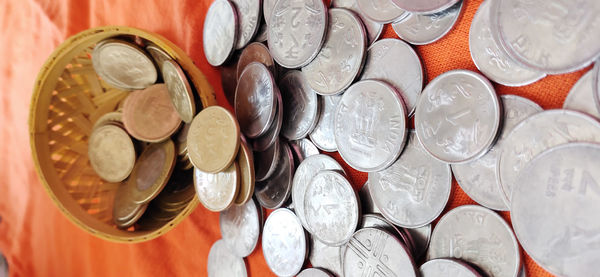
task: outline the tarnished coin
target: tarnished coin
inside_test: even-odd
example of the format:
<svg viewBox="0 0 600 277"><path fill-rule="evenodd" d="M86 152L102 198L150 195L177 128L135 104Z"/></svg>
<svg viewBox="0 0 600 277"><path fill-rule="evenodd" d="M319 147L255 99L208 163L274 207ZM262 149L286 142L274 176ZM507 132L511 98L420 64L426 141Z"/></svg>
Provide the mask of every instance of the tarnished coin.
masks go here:
<svg viewBox="0 0 600 277"><path fill-rule="evenodd" d="M522 97L514 95L502 95L503 115L502 127L498 138L494 146L483 156L476 160L463 164L452 164L452 171L458 183L465 192L474 200L478 203L488 208L496 210L507 211L508 207L505 203L504 198L504 194L497 180L496 164L498 163L499 154L502 150L504 140L516 125L531 115L542 111L541 107L532 101Z"/></svg>
<svg viewBox="0 0 600 277"><path fill-rule="evenodd" d="M156 197L160 193L167 183L174 168L176 156L174 143L170 140L159 143L150 144L142 153L139 157L131 174L127 181L127 185L130 192L130 200L138 204L142 204L147 203Z"/></svg>
<svg viewBox="0 0 600 277"><path fill-rule="evenodd" d="M149 45L145 47L146 51L150 54L158 68L162 70L162 65L164 61L168 61L172 60L172 57L161 48L159 46L152 44Z"/></svg>
<svg viewBox="0 0 600 277"><path fill-rule="evenodd" d="M362 13L366 17L374 21L382 24L389 23L400 20L406 16L407 12L401 9L391 0L356 0L358 8Z"/></svg>
<svg viewBox="0 0 600 277"><path fill-rule="evenodd" d="M245 0L231 0L235 7L237 11L238 19L238 28L237 32L238 34L235 48L240 49L244 48L252 39L257 33L261 18L261 9L262 11L261 1Z"/></svg>
<svg viewBox="0 0 600 277"><path fill-rule="evenodd" d="M384 216L398 226L409 228L421 227L432 222L441 214L450 196L452 177L450 166L431 157L423 148L416 137L415 131L409 133L408 143L401 156L388 168L378 172L369 172L370 192L374 202Z"/></svg>
<svg viewBox="0 0 600 277"><path fill-rule="evenodd" d="M231 56L236 46L238 34L238 15L235 8L231 2L227 0L215 0L208 9L204 22L203 33L203 48L207 61L213 66L220 66Z"/></svg>
<svg viewBox="0 0 600 277"><path fill-rule="evenodd" d="M463 1L460 1L445 10L431 14L419 14L411 13L404 19L398 22L392 23L392 27L397 35L403 40L414 45L423 45L430 44L437 41L442 38L451 31L460 15L462 10Z"/></svg>
<svg viewBox="0 0 600 277"><path fill-rule="evenodd" d="M364 228L356 232L348 243L345 251L343 260L344 276L350 277L359 276L365 276L368 274L376 274L382 276L390 275L397 276L416 277L417 275L414 262L406 246L398 239L385 231L373 228Z"/></svg>
<svg viewBox="0 0 600 277"><path fill-rule="evenodd" d="M255 174L254 159L252 151L244 140L241 140L238 154L237 155L237 162L239 167L240 173L240 186L238 194L234 202L235 205L242 205L250 200L254 194L255 182Z"/></svg>
<svg viewBox="0 0 600 277"><path fill-rule="evenodd" d="M170 100L168 89L165 84L156 84L145 89L131 92L125 100L123 108L123 119L124 127L130 135L139 140L149 142L159 142L166 139L178 130L181 124L181 119Z"/></svg>
<svg viewBox="0 0 600 277"><path fill-rule="evenodd" d="M310 182L319 172L326 170L334 170L343 171L343 169L339 163L327 155L319 154L305 158L298 167L293 177L292 194L292 200L294 204L294 210L305 229L311 233L312 233L310 227L307 223L305 205L304 207L305 199L305 195Z"/></svg>
<svg viewBox="0 0 600 277"><path fill-rule="evenodd" d="M367 40L365 31L360 19L351 11L344 9L334 8L329 11L329 23L328 30L325 42L317 57L307 65L302 68L302 72L311 88L316 92L322 95L334 95L343 92L356 78L362 69L366 54L366 46Z"/></svg>
<svg viewBox="0 0 600 277"><path fill-rule="evenodd" d="M290 196L292 188L292 181L294 174L294 163L292 153L287 143L281 141L277 144L280 148L279 155L276 169L272 175L264 181L257 183L255 189L255 195L260 205L268 209L275 209L280 207L287 201Z"/></svg>
<svg viewBox="0 0 600 277"><path fill-rule="evenodd" d="M260 152L254 152L255 172L255 177L257 182L263 181L272 176L276 169L279 161L280 145L284 142L280 142L280 140L276 140L275 143L268 148L264 151Z"/></svg>
<svg viewBox="0 0 600 277"><path fill-rule="evenodd" d="M290 140L297 140L306 137L315 127L318 121L320 104L316 93L310 86L302 73L296 70L292 70L285 74L285 75L279 83L281 94L283 101L283 126L281 132L283 136Z"/></svg>
<svg viewBox="0 0 600 277"><path fill-rule="evenodd" d="M321 269L317 268L308 268L306 269L305 269L296 276L299 277L331 277L332 275L325 271Z"/></svg>
<svg viewBox="0 0 600 277"><path fill-rule="evenodd" d="M253 42L243 49L238 62L237 67L237 78L239 79L242 73L246 66L253 62L258 62L266 66L269 71L275 75L275 64L273 58L272 58L268 48L262 43L258 42Z"/></svg>
<svg viewBox="0 0 600 277"><path fill-rule="evenodd" d="M535 157L522 172L516 180L511 203L511 217L515 232L525 251L543 268L558 276L596 276L600 259L598 241L600 226L598 219L598 211L600 211L600 193L598 164L600 164L600 145L588 143L571 143L552 148Z"/></svg>
<svg viewBox="0 0 600 277"><path fill-rule="evenodd" d="M565 100L563 105L563 109L576 110L585 113L594 117L599 120L600 116L600 112L596 104L594 97L593 84L592 86L594 71L590 70L581 77L574 85L569 92Z"/></svg>
<svg viewBox="0 0 600 277"><path fill-rule="evenodd" d="M337 277L342 277L342 254L341 250L343 246L330 246L323 243L317 239L313 235L311 238L311 246L310 251L309 260L312 266L325 269L332 273Z"/></svg>
<svg viewBox="0 0 600 277"><path fill-rule="evenodd" d="M493 4L492 1L484 1L479 7L472 21L469 33L469 48L472 59L478 69L487 77L491 80L497 83L509 86L524 86L536 82L547 75L541 72L529 69L521 66L514 61L496 41L490 26L490 9Z"/></svg>
<svg viewBox="0 0 600 277"><path fill-rule="evenodd" d="M435 259L427 262L422 265L419 269L422 277L443 277L447 276L460 277L481 277L481 275L474 269L467 264L458 260L450 259Z"/></svg>
<svg viewBox="0 0 600 277"><path fill-rule="evenodd" d="M447 9L459 1L460 0L392 0L393 3L400 8L409 12L417 14L430 14L443 11Z"/></svg>
<svg viewBox="0 0 600 277"><path fill-rule="evenodd" d="M367 57L361 78L361 80L373 79L386 82L394 87L401 96L408 112L408 116L411 116L414 112L418 99L423 87L424 77L424 73L419 56L411 46L400 40L396 39L384 39L374 43L368 50Z"/></svg>
<svg viewBox="0 0 600 277"><path fill-rule="evenodd" d="M254 200L251 200L240 206L233 206L226 210L221 212L219 218L219 224L222 237L229 249L238 257L247 257L253 252L258 242L261 228L261 212L259 212L260 207L255 204Z"/></svg>
<svg viewBox="0 0 600 277"><path fill-rule="evenodd" d="M309 139L305 138L302 139L290 141L290 146L294 152L295 152L297 157L299 157L299 162L296 164L299 164L305 159L311 156L320 154L319 150L318 149Z"/></svg>
<svg viewBox="0 0 600 277"><path fill-rule="evenodd" d="M579 112L567 110L548 110L533 115L524 120L516 126L512 130L505 139L497 163L497 177L502 189L507 205L510 203L510 196L517 177L524 167L538 154L551 147L570 142L600 142L600 123L591 117Z"/></svg>
<svg viewBox="0 0 600 277"><path fill-rule="evenodd" d="M420 260L426 252L429 246L431 237L432 229L431 223L430 224L417 228L405 228L404 231L409 234L415 246L415 250L413 252L413 256L416 260Z"/></svg>
<svg viewBox="0 0 600 277"><path fill-rule="evenodd" d="M233 162L226 170L218 173L210 173L204 172L197 168L194 168L194 184L198 198L205 208L214 212L219 212L228 209L233 203L239 191L240 181L240 174L237 162Z"/></svg>
<svg viewBox="0 0 600 277"><path fill-rule="evenodd" d="M273 273L279 276L293 276L300 272L307 255L307 238L301 224L295 214L291 211L283 207L272 212L268 217L264 226L262 238L262 244L263 254L267 264Z"/></svg>
<svg viewBox="0 0 600 277"><path fill-rule="evenodd" d="M419 100L415 114L415 124L417 137L427 152L437 159L447 163L464 163L475 159L486 153L494 141L498 132L501 121L501 108L499 100L491 83L484 77L477 73L465 70L452 70L440 75L428 84Z"/></svg>
<svg viewBox="0 0 600 277"><path fill-rule="evenodd" d="M311 179L305 190L304 201L304 205L305 217L308 228L316 238L329 245L337 246L347 242L352 236L357 227L360 216L360 206L356 194L348 180L343 175L336 171L321 171Z"/></svg>
<svg viewBox="0 0 600 277"><path fill-rule="evenodd" d="M380 81L372 80L366 80L355 83L345 92L335 114L335 140L341 157L354 169L365 172L373 172L385 169L395 161L404 147L406 139L406 110L402 100L396 90L389 85Z"/></svg>
<svg viewBox="0 0 600 277"><path fill-rule="evenodd" d="M271 14L267 19L269 48L274 59L282 66L288 68L296 68L304 66L312 61L318 54L325 39L325 35L327 31L328 18L327 9L324 5L323 1L304 1L282 0L275 2Z"/></svg>
<svg viewBox="0 0 600 277"><path fill-rule="evenodd" d="M271 125L275 117L277 101L275 93L276 91L276 85L271 73L263 64L256 62L251 62L244 70L240 76L236 89L234 106L236 115L242 132L249 138L255 138L264 134Z"/></svg>
<svg viewBox="0 0 600 277"><path fill-rule="evenodd" d="M521 261L518 243L510 227L498 214L484 207L472 205L464 205L451 210L440 219L433 232L427 255L427 260L442 258L457 258L473 264L480 268L488 277L516 277L521 268Z"/></svg>
<svg viewBox="0 0 600 277"><path fill-rule="evenodd" d="M384 24L376 22L366 17L358 7L357 0L331 0L332 6L335 8L345 8L354 12L358 15L364 25L367 35L368 40L367 44L370 45L378 39L382 32Z"/></svg>
<svg viewBox="0 0 600 277"><path fill-rule="evenodd" d="M102 41L95 46L92 55L92 63L95 71L105 82L114 87L125 90L143 89L155 83L157 79L158 75L156 68L150 56L136 45L125 41L114 39L108 39Z"/></svg>
<svg viewBox="0 0 600 277"><path fill-rule="evenodd" d="M309 135L310 138L317 148L327 152L334 152L338 150L334 135L334 126L335 112L339 103L341 100L342 96L320 96L322 100L321 110L319 118L317 124L313 130Z"/></svg>
<svg viewBox="0 0 600 277"><path fill-rule="evenodd" d="M118 182L122 181L128 177L132 171L134 167L136 159L136 153L134 144L128 134L121 128L115 125L105 125L93 130L88 141L88 155L90 163L95 172L103 179L109 182Z"/></svg>
<svg viewBox="0 0 600 277"><path fill-rule="evenodd" d="M276 106L275 116L274 120L268 130L262 135L256 138L252 142L253 150L259 152L264 151L272 145L279 139L279 135L281 131L283 124L283 118L285 110L283 106L282 98L280 92L275 87Z"/></svg>
<svg viewBox="0 0 600 277"><path fill-rule="evenodd" d="M235 256L229 249L223 239L222 239L215 242L212 246L209 252L207 264L207 271L209 277L227 277L236 276L243 277L247 276L247 272L245 263L243 258ZM222 0L216 0L219 1L224 1Z"/></svg>
<svg viewBox="0 0 600 277"><path fill-rule="evenodd" d="M176 111L184 122L189 123L193 120L196 110L193 91L185 74L179 65L175 62L171 60L163 61L161 69L163 77L169 93L170 98Z"/></svg>
<svg viewBox="0 0 600 277"><path fill-rule="evenodd" d="M381 214L381 212L377 207L374 202L372 196L371 198L370 186L368 181L366 181L361 188L358 193L360 199L362 211L363 211L363 214Z"/></svg>
<svg viewBox="0 0 600 277"><path fill-rule="evenodd" d="M240 142L240 128L234 116L227 110L219 106L211 106L202 110L194 119L188 132L187 143L189 157L194 166L200 170L209 173L216 173L228 168L237 156Z"/></svg>

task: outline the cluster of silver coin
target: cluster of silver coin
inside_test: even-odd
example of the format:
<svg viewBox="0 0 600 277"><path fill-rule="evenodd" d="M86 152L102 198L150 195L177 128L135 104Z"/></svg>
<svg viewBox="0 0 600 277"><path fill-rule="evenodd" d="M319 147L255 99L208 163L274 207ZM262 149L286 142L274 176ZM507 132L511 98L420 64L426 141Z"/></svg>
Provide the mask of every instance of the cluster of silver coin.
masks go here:
<svg viewBox="0 0 600 277"><path fill-rule="evenodd" d="M574 85L561 109L545 110L529 99L513 95L498 96L491 81L508 86L525 86L552 74L570 73L590 65L600 53L600 2L593 0L568 1L552 0L486 0L481 4L471 24L469 43L472 59L481 73L457 69L439 75L424 87L425 75L419 56L412 46L433 43L448 33L461 15L462 0L333 0L331 9L318 0L215 0L207 14L204 30L204 48L207 59L214 67L235 62L235 49L261 48L269 55L237 67L234 104L242 131L254 147L256 174L255 200L264 208L274 209L262 225L262 210L255 202L220 213L222 240L214 244L209 259L209 276L246 276L242 258L253 252L262 231L262 250L269 268L279 276L525 276L520 246L543 268L559 276L593 276L600 260L600 221L595 217L600 210L600 143L600 62ZM341 165L332 158L317 151L338 152L349 167L368 174L368 181L357 194ZM457 206L439 219L450 197L453 175L463 190L480 205ZM400 39L377 39L386 23L390 23ZM511 211L512 227L494 211ZM408 130L409 118L413 117L415 130ZM307 257L314 269L304 269Z"/></svg>

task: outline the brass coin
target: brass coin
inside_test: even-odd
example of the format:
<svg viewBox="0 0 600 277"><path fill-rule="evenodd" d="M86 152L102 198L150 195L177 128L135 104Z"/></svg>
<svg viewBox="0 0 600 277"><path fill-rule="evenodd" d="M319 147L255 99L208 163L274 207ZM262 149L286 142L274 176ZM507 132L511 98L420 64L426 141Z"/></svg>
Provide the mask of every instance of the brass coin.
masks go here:
<svg viewBox="0 0 600 277"><path fill-rule="evenodd" d="M121 128L115 125L105 125L98 128L94 129L89 139L88 148L88 154L91 166L98 175L103 179L109 182L119 182L127 178L133 170L136 159L136 154L134 145L128 134Z"/></svg>
<svg viewBox="0 0 600 277"><path fill-rule="evenodd" d="M209 210L215 212L223 211L231 206L239 191L240 175L239 168L237 162L233 162L227 170L215 174L204 172L197 168L194 169L194 183L197 195L201 203Z"/></svg>
<svg viewBox="0 0 600 277"><path fill-rule="evenodd" d="M125 229L135 224L142 216L145 212L148 206L148 204L141 204L143 205L139 205L139 209L135 211L137 212L132 217L125 221L118 221L120 220L115 221L116 225L120 228Z"/></svg>
<svg viewBox="0 0 600 277"><path fill-rule="evenodd" d="M147 205L145 204L140 205L132 202L130 196L130 192L126 184L122 184L118 189L115 196L114 200L113 209L113 222L120 228L127 228L131 226L139 219L146 209Z"/></svg>
<svg viewBox="0 0 600 277"><path fill-rule="evenodd" d="M94 124L92 129L95 129L102 126L111 124L119 126L123 128L122 113L123 112L116 111L114 112L110 112L103 115L99 118L97 120Z"/></svg>
<svg viewBox="0 0 600 277"><path fill-rule="evenodd" d="M161 70L163 75L164 81L168 89L169 95L173 105L181 118L184 122L189 123L193 120L196 110L193 92L188 80L184 72L178 64L172 60L165 60L162 64Z"/></svg>
<svg viewBox="0 0 600 277"><path fill-rule="evenodd" d="M227 110L219 106L211 106L202 110L194 119L191 124L187 139L187 143L188 153L190 160L195 167L201 171L209 173L216 173L224 170L229 167L237 155L240 142L240 128L234 116Z"/></svg>
<svg viewBox="0 0 600 277"><path fill-rule="evenodd" d="M252 150L248 146L246 142L242 140L240 146L239 151L237 157L237 162L239 166L240 170L240 187L238 195L234 201L234 204L240 206L246 203L251 198L254 193L255 179L254 162Z"/></svg>
<svg viewBox="0 0 600 277"><path fill-rule="evenodd" d="M161 143L151 144L143 151L138 160L130 177L127 182L128 189L131 196L131 201L140 204L146 203L152 200L160 193L167 183L173 171L176 157L174 144L170 139Z"/></svg>

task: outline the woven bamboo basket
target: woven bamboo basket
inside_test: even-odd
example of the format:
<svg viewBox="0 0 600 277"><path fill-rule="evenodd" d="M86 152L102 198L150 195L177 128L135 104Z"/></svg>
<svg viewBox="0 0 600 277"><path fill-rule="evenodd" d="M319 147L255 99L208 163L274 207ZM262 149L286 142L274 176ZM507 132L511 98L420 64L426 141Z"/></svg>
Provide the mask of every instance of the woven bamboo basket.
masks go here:
<svg viewBox="0 0 600 277"><path fill-rule="evenodd" d="M118 26L107 26L84 31L69 38L55 50L42 67L36 80L30 110L29 126L30 140L34 162L42 183L52 200L71 221L89 233L106 240L118 242L141 242L155 238L169 231L191 213L198 204L198 200L195 196L175 218L151 229L141 230L130 229L124 230L119 229L113 224L112 213L114 195L120 183L109 183L100 179L92 169L88 159L87 144L94 123L100 116L117 108L128 93L109 86L99 79L92 66L91 53L96 43L109 37L126 36L140 38L151 42L165 50L185 71L199 96L202 106L216 105L214 91L202 73L182 50L162 36L134 28Z"/></svg>

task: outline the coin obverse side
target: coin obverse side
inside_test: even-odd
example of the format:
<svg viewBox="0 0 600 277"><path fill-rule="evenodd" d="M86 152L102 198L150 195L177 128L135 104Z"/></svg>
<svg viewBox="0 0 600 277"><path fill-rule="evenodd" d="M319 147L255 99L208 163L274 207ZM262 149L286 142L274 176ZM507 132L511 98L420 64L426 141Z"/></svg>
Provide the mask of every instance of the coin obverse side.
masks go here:
<svg viewBox="0 0 600 277"><path fill-rule="evenodd" d="M198 199L202 203L204 207L211 211L216 212L224 211L232 205L239 191L239 174L239 168L236 162L233 162L229 168L224 171L217 173L210 173L204 172L194 167L194 183Z"/></svg>
<svg viewBox="0 0 600 277"><path fill-rule="evenodd" d="M207 271L209 277L229 277L234 276L243 277L247 276L247 272L245 263L243 258L235 256L229 249L223 239L214 242L209 252L207 264Z"/></svg>
<svg viewBox="0 0 600 277"><path fill-rule="evenodd" d="M369 19L382 24L390 23L401 19L406 16L407 12L401 9L390 0L356 0L357 2L358 9Z"/></svg>
<svg viewBox="0 0 600 277"><path fill-rule="evenodd" d="M221 212L219 218L220 231L223 239L234 254L239 257L246 257L252 253L258 243L261 227L259 207L255 204L254 200L250 200L245 204L241 206L233 206L226 210Z"/></svg>
<svg viewBox="0 0 600 277"><path fill-rule="evenodd" d="M175 62L171 60L167 60L162 63L162 74L169 93L169 95L175 109L185 123L191 123L196 112L196 108L195 104L193 91L185 74L179 65Z"/></svg>
<svg viewBox="0 0 600 277"><path fill-rule="evenodd" d="M234 106L237 119L241 129L245 136L252 139L260 136L267 132L275 118L277 101L275 85L275 82L271 73L264 65L257 62L252 62L245 68L240 77L236 88Z"/></svg>
<svg viewBox="0 0 600 277"><path fill-rule="evenodd" d="M427 262L422 265L419 269L422 277L442 277L446 276L461 277L481 277L481 275L474 269L465 263L458 260L448 259L435 259Z"/></svg>
<svg viewBox="0 0 600 277"><path fill-rule="evenodd" d="M358 15L364 25L366 32L368 40L367 44L370 45L376 41L380 36L382 32L384 24L376 22L368 18L362 13L358 7L357 0L332 0L331 3L334 8L345 8L354 12Z"/></svg>
<svg viewBox="0 0 600 277"><path fill-rule="evenodd" d="M237 29L238 36L236 42L235 48L240 49L244 48L252 39L257 33L261 18L262 4L261 6L262 1L250 0L230 0L235 5L238 17L238 31Z"/></svg>
<svg viewBox="0 0 600 277"><path fill-rule="evenodd" d="M311 239L311 246L310 251L309 260L312 266L325 269L332 273L338 277L342 277L342 255L341 248L344 246L330 246L325 244L312 236Z"/></svg>
<svg viewBox="0 0 600 277"><path fill-rule="evenodd" d="M301 224L294 213L287 209L281 208L272 212L267 219L264 226L262 238L262 247L265 260L272 272L279 276L293 276L299 273L303 265L307 255L307 238Z"/></svg>
<svg viewBox="0 0 600 277"><path fill-rule="evenodd" d="M331 96L321 96L322 102L321 112L317 124L309 136L311 140L315 145L319 149L326 152L334 152L338 150L334 134L334 126L335 112L342 97L341 95L333 95Z"/></svg>
<svg viewBox="0 0 600 277"><path fill-rule="evenodd" d="M279 83L279 85L283 101L283 126L281 132L282 136L290 140L297 140L306 137L315 127L318 121L320 104L319 98L314 90L310 86L301 71L294 70L287 72Z"/></svg>
<svg viewBox="0 0 600 277"><path fill-rule="evenodd" d="M414 45L423 45L430 44L439 40L451 31L455 25L462 11L463 1L460 1L447 9L433 14L421 14L411 13L404 19L398 22L392 23L392 27L396 34L403 40Z"/></svg>
<svg viewBox="0 0 600 277"><path fill-rule="evenodd" d="M289 199L292 188L292 179L294 175L294 164L292 152L288 144L280 141L279 146L280 148L277 166L273 174L264 181L257 183L255 189L255 195L260 205L268 209L275 209L281 207Z"/></svg>
<svg viewBox="0 0 600 277"><path fill-rule="evenodd" d="M215 0L208 9L204 22L203 31L203 48L207 61L213 66L219 66L229 59L233 53L237 42L238 32L238 16L235 8L231 2L227 0Z"/></svg>
<svg viewBox="0 0 600 277"><path fill-rule="evenodd" d="M563 105L563 109L568 109L582 112L592 116L597 119L600 119L600 112L596 104L592 82L594 81L593 75L595 74L594 70L590 70L581 77L573 86L569 92L565 100Z"/></svg>
<svg viewBox="0 0 600 277"><path fill-rule="evenodd" d="M125 130L115 125L105 125L93 130L88 143L88 154L90 163L95 172L103 179L109 182L118 182L122 181L128 177L132 171L134 167L136 159L136 153L134 145L131 139Z"/></svg>

